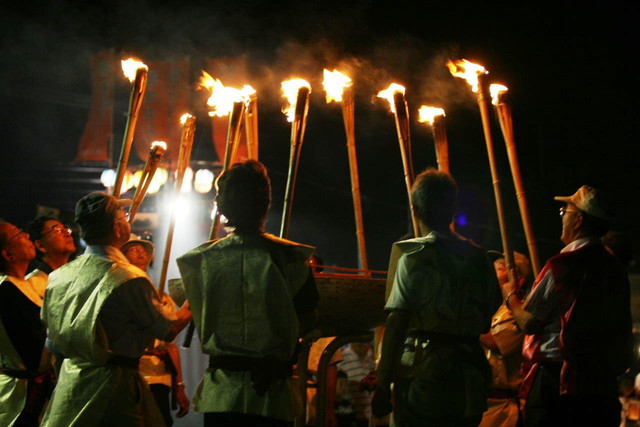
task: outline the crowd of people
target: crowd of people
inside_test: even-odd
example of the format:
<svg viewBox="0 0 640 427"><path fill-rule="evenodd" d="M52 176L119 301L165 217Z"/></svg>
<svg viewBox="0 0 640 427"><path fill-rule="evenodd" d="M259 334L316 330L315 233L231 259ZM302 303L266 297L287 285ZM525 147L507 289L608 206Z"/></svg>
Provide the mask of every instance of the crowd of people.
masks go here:
<svg viewBox="0 0 640 427"><path fill-rule="evenodd" d="M172 408L180 418L193 406L207 426L289 426L301 411L300 386L293 375L301 339L316 326L319 295L309 260L315 248L265 233L265 221L271 200L271 185L265 166L250 159L233 165L217 179L216 203L230 233L224 238L206 242L177 259L187 301L179 308L167 293L160 294L146 272L155 252L152 242L132 235L126 208L132 201L97 192L79 199L74 215L87 249L79 256L70 230L55 217L38 217L23 229L0 221L0 426L155 426L172 425ZM563 251L549 260L532 284L530 262L524 254L514 253L515 265L510 272L503 253L486 250L451 230L459 193L451 175L430 168L416 177L410 201L424 235L394 243L388 272L393 284L384 307L388 314L378 361L372 344L350 343L332 363L332 395L327 420L330 425L357 426L388 423L399 426L480 426L621 425L618 379L630 366L633 342L629 283L625 267L602 240L612 221L607 202L600 191L585 185L571 196L560 197ZM192 321L209 364L191 401L185 393L180 358L174 338ZM376 384L372 394L365 384Z"/></svg>

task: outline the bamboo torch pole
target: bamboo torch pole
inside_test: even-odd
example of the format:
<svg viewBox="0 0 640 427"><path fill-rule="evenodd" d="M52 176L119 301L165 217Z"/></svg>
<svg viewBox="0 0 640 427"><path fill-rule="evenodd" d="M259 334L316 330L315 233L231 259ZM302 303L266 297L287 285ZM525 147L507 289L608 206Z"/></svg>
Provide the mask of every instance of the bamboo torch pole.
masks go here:
<svg viewBox="0 0 640 427"><path fill-rule="evenodd" d="M245 103L241 101L233 102L233 107L230 113L225 152L225 156L222 171L223 172L227 170L235 160L241 134L241 127L245 109ZM216 238L218 234L220 223L220 213L217 206L214 201L214 206L212 214L212 224L209 239L211 240Z"/></svg>
<svg viewBox="0 0 640 427"><path fill-rule="evenodd" d="M355 141L355 107L353 91L351 87L346 87L344 93L344 98L342 103L343 121L344 121L350 170L351 188L354 210L354 214L360 264L359 269L368 270L368 261L365 238L359 178L359 174Z"/></svg>
<svg viewBox="0 0 640 427"><path fill-rule="evenodd" d="M127 166L139 113L146 89L148 74L148 67L141 62L131 59L122 62L123 71L128 78L133 83L130 96L128 117L126 125L124 137L121 149L113 191L113 195L118 199L120 195L123 181Z"/></svg>
<svg viewBox="0 0 640 427"><path fill-rule="evenodd" d="M309 107L310 86L305 81L306 85L298 86L295 104L291 103L293 108L293 117L291 130L290 155L282 218L280 233L280 238L287 238L289 229L296 181L301 149L305 133Z"/></svg>
<svg viewBox="0 0 640 427"><path fill-rule="evenodd" d="M249 159L259 160L259 147L258 124L258 99L256 93L250 95L249 103L247 105L245 117L245 126L248 154Z"/></svg>
<svg viewBox="0 0 640 427"><path fill-rule="evenodd" d="M135 216L145 197L150 184L154 176L158 166L166 150L166 143L162 141L154 141L151 146L148 158L138 184L133 198L133 202L129 210L129 223L132 224Z"/></svg>
<svg viewBox="0 0 640 427"><path fill-rule="evenodd" d="M394 115L404 174L406 189L408 197L413 231L415 237L420 237L421 235L418 219L411 206L411 193L414 177L411 153L410 133L408 107L404 95L405 88L399 85L392 83L387 90L379 92L377 96L387 99L390 105L390 108Z"/></svg>
<svg viewBox="0 0 640 427"><path fill-rule="evenodd" d="M368 262L365 239L359 179L359 175L355 142L355 104L351 78L345 75L336 70L332 72L326 69L323 71L324 77L323 85L326 93L326 100L328 103L332 101L341 102L343 118L345 129L350 171L351 185L359 259L359 268L363 270L368 270Z"/></svg>
<svg viewBox="0 0 640 427"><path fill-rule="evenodd" d="M503 204L503 198L501 192L501 184L495 157L495 152L491 130L488 85L486 80L487 72L483 66L464 60L454 62L450 61L447 65L454 76L464 78L472 87L473 92L477 92L477 100L480 112L492 180L495 199L505 261L509 274L509 278L513 280L512 271L515 267L513 250L507 218Z"/></svg>
<svg viewBox="0 0 640 427"><path fill-rule="evenodd" d="M496 92L495 96L492 96L494 106L498 116L505 143L512 176L514 183L520 212L530 257L534 277L536 277L540 271L540 263L536 239L534 234L521 172L515 142L511 110L508 104L504 98L507 88L501 85L491 85L490 88L491 93Z"/></svg>
<svg viewBox="0 0 640 427"><path fill-rule="evenodd" d="M174 201L177 201L180 195L183 180L186 169L189 164L195 131L196 117L190 114L184 114L181 119L183 124L182 130L181 139L174 191ZM163 296L166 279L171 250L173 235L175 226L176 210L172 209L170 215L169 225L166 242L159 285L159 290L160 296Z"/></svg>
<svg viewBox="0 0 640 427"><path fill-rule="evenodd" d="M515 267L513 250L508 222L503 203L503 198L501 192L501 183L495 157L495 150L491 131L489 99L488 89L485 74L481 74L479 77L478 103L480 111L489 161L490 170L492 178L494 194L495 198L504 255L505 255L505 262L511 279L512 271Z"/></svg>

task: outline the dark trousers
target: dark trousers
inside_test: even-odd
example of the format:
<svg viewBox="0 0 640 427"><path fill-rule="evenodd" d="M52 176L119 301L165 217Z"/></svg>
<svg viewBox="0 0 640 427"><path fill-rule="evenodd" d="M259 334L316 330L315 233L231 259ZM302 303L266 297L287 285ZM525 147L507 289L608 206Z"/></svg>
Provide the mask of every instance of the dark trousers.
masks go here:
<svg viewBox="0 0 640 427"><path fill-rule="evenodd" d="M150 389L154 397L154 399L164 419L167 426L173 426L173 420L171 415L170 404L170 395L171 387L161 384L150 384Z"/></svg>
<svg viewBox="0 0 640 427"><path fill-rule="evenodd" d="M204 427L219 427L217 426L226 427L251 426L262 427L291 427L293 423L278 419L250 414L233 413L223 412L208 413L204 413Z"/></svg>
<svg viewBox="0 0 640 427"><path fill-rule="evenodd" d="M560 396L560 377L561 363L556 364L545 364L541 365L529 394L525 407L525 426L529 427L540 426L571 426L575 425L586 426L620 426L621 405L616 397L600 396Z"/></svg>

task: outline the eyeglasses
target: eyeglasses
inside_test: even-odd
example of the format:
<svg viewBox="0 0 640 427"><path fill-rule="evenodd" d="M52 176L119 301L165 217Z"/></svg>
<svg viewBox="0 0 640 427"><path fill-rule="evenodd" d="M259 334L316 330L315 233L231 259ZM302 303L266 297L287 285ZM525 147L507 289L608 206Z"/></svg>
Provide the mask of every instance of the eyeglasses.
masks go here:
<svg viewBox="0 0 640 427"><path fill-rule="evenodd" d="M23 229L18 229L18 232L14 234L10 237L7 240L7 245L14 239L19 236L27 233L22 230Z"/></svg>
<svg viewBox="0 0 640 427"><path fill-rule="evenodd" d="M43 238L48 235L54 233L71 235L72 234L72 230L71 229L66 227L62 227L59 225L54 225L46 232L42 234L41 238Z"/></svg>
<svg viewBox="0 0 640 427"><path fill-rule="evenodd" d="M564 206L559 209L559 214L562 218L566 213L577 212L578 212L577 210L573 210L569 209L565 206Z"/></svg>

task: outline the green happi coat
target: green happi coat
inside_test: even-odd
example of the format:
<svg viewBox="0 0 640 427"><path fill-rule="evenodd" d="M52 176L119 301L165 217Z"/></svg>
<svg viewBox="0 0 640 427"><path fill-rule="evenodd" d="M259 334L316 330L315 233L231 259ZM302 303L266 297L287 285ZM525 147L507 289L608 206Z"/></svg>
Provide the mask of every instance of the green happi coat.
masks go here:
<svg viewBox="0 0 640 427"><path fill-rule="evenodd" d="M25 405L27 394L27 379L17 378L13 376L4 374L0 372L0 426L11 426L15 421L22 411ZM23 372L26 371L25 365L10 339L6 331L2 320L0 320L0 370L15 371ZM11 276L0 274L0 285L6 281L13 283L25 296L39 307L42 303L41 299L33 288L29 281ZM45 365L49 360L45 351L41 360Z"/></svg>
<svg viewBox="0 0 640 427"><path fill-rule="evenodd" d="M310 273L306 262L314 249L267 234L234 234L220 240L208 242L177 259L196 326L199 332L203 352L211 356L247 356L257 358L272 358L282 362L291 361L299 333L298 320L292 300L304 283ZM299 408L295 404L295 387L291 379L272 379L264 396L259 396L253 389L249 371L234 372L208 368L193 399L197 412L231 412L257 415L291 421Z"/></svg>
<svg viewBox="0 0 640 427"><path fill-rule="evenodd" d="M48 328L49 337L58 352L65 355L58 381L43 421L43 426L96 426L100 425L145 426L161 426L165 425L147 385L135 369L107 363L112 354L108 347L108 340L98 317L108 297L121 285L130 280L147 276L143 271L130 264L119 251L114 251L117 256L110 255L110 259L93 255L83 255L56 270L50 275L41 315Z"/></svg>
<svg viewBox="0 0 640 427"><path fill-rule="evenodd" d="M389 271L392 282L392 288L385 307L386 311L403 310L411 313L415 330L433 338L406 341L403 359L403 374L396 377L395 388L398 403L394 410L394 421L398 426L446 423L461 423L463 418L480 416L486 409L486 395L490 387L490 369L479 343L479 335L489 330L491 318L500 303L500 291L493 268L484 251L467 240L450 233L445 234L432 231L427 236L394 243Z"/></svg>

